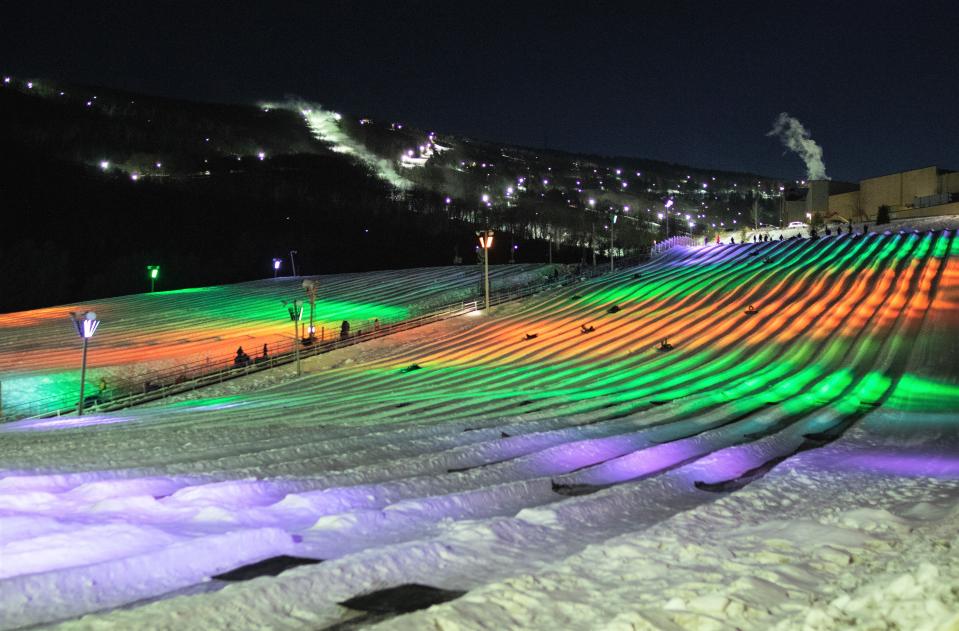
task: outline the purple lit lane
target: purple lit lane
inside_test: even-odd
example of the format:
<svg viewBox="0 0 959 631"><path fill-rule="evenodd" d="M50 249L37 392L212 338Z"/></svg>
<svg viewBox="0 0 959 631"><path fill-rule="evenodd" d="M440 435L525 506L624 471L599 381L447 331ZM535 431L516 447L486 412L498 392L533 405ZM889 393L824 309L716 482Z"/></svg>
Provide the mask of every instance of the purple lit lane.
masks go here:
<svg viewBox="0 0 959 631"><path fill-rule="evenodd" d="M76 428L99 425L107 425L131 422L133 418L120 416L96 415L89 415L80 417L68 417L32 419L8 423L0 426L0 432L33 431L47 431Z"/></svg>

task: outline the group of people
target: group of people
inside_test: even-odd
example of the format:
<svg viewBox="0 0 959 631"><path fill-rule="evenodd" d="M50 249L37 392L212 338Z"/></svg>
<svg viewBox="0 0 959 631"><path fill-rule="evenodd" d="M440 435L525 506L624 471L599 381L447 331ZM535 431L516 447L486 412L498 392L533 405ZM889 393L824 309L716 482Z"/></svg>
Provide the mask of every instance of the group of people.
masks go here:
<svg viewBox="0 0 959 631"><path fill-rule="evenodd" d="M244 367L249 365L252 363L259 363L269 359L268 345L264 343L262 349L262 353L260 357L256 358L255 362L243 349L242 346L238 347L233 363L235 367Z"/></svg>
<svg viewBox="0 0 959 631"><path fill-rule="evenodd" d="M774 239L771 234L765 233L752 235L751 239L743 240L744 243L748 241L755 242L768 242L776 240L783 241L786 239L783 233L778 234L778 239ZM814 226L810 231L808 238L813 239L819 238L820 235ZM823 231L824 236L833 236L833 230L827 225ZM853 235L853 228L852 224L846 224L845 234L849 235ZM865 222L862 226L862 235L869 233L869 225ZM844 233L842 226L835 227L835 235L840 236ZM720 235L718 233L715 238L715 244L722 244ZM735 236L730 236L729 244L736 244ZM803 238L798 233L788 238L797 239ZM709 245L709 237L704 237L704 245Z"/></svg>

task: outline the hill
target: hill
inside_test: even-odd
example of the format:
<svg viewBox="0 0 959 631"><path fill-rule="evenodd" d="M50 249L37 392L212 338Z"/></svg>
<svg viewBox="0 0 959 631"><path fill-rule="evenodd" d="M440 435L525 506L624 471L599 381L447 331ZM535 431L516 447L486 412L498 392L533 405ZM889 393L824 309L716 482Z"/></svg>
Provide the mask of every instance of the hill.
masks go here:
<svg viewBox="0 0 959 631"><path fill-rule="evenodd" d="M364 596L387 618L418 608L413 602L389 605L386 589L421 584L442 588L447 603L387 621L392 628L690 628L795 629L811 621L816 628L949 628L955 623L959 569L954 547L959 506L959 337L959 245L954 230L679 248L646 264L500 308L492 314L447 321L311 359L303 378L289 378L268 388L233 381L201 398L79 418L33 419L0 426L0 527L2 629L67 620L67 628L178 628L186 618L198 628L341 628L380 619L358 618L356 596Z"/></svg>
<svg viewBox="0 0 959 631"><path fill-rule="evenodd" d="M294 101L246 106L187 102L94 87L7 76L0 85L0 140L5 148L0 165L0 191L10 223L1 256L6 273L0 279L0 312L142 291L146 286L145 265L158 264L163 268L162 286L167 289L235 282L269 276L271 260L296 250L301 271L314 274L443 264L474 261L474 229L492 227L500 233L491 261L590 261L608 256L611 240L617 254L626 255L664 237L667 229L659 213L670 213L669 235L745 221L756 203L759 222L778 215L779 181L754 175L721 172L632 158L610 158L510 146L327 111L316 105Z"/></svg>

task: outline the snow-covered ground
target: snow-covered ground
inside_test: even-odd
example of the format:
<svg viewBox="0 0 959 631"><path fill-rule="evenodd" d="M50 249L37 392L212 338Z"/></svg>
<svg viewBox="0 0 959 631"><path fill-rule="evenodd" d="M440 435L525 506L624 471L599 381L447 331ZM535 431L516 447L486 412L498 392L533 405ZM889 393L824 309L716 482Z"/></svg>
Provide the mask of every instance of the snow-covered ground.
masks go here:
<svg viewBox="0 0 959 631"><path fill-rule="evenodd" d="M70 312L94 311L102 322L90 344L87 394L95 394L101 379L106 386L104 398L121 393L124 384L141 384L161 371L187 366L199 370L230 366L237 347L244 347L249 356L260 357L264 343L270 352L290 344L292 330L284 301L307 300L302 278L283 277L246 283L141 294L0 315L0 410L22 417L76 404L79 381L80 340L71 325ZM350 321L352 333L414 317L457 302L477 299L483 270L475 266L452 266L308 277L317 283L316 336L326 339L339 335L341 321ZM491 285L496 290L542 281L555 266L523 264L491 266ZM310 316L310 305L304 305L304 328Z"/></svg>
<svg viewBox="0 0 959 631"><path fill-rule="evenodd" d="M481 315L447 321L310 359L301 379L289 372L246 377L191 398L111 414L23 421L0 427L0 629L50 623L76 629L317 629L358 620L359 613L337 604L354 596L412 582L467 592L451 602L378 622L383 628L690 629L952 629L959 624L959 341L959 243L951 232L680 249L641 266ZM324 561L232 584L211 576L279 554ZM674 349L656 350L664 337Z"/></svg>

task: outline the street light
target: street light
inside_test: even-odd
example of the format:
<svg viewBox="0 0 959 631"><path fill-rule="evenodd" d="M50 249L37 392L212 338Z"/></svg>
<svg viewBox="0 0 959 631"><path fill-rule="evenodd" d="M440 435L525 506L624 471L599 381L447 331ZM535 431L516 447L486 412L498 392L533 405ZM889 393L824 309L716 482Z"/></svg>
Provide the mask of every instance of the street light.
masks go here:
<svg viewBox="0 0 959 631"><path fill-rule="evenodd" d="M490 307L490 292L488 266L488 254L489 250L492 246L494 233L490 228L484 231L477 231L476 234L479 239L480 246L484 249L484 282L485 304L485 308L488 313Z"/></svg>
<svg viewBox="0 0 959 631"><path fill-rule="evenodd" d="M315 335L314 316L317 293L318 281L309 279L303 281L302 286L307 294L311 309L310 312L308 334L311 343L314 339Z"/></svg>
<svg viewBox="0 0 959 631"><path fill-rule="evenodd" d="M294 255L298 254L298 251L292 249L289 253L291 261L291 266L294 279L297 275L296 271Z"/></svg>
<svg viewBox="0 0 959 631"><path fill-rule="evenodd" d="M665 232L665 239L669 240L668 239L669 219L669 209L673 206L674 202L672 199L668 199L665 204L665 210L666 208L665 217L666 221Z"/></svg>
<svg viewBox="0 0 959 631"><path fill-rule="evenodd" d="M282 262L282 259L278 258L273 258L274 279L277 278L278 272L280 270Z"/></svg>
<svg viewBox="0 0 959 631"><path fill-rule="evenodd" d="M150 293L154 292L155 286L155 282L157 279L159 274L160 266L156 265L148 265L146 269L147 269L150 280Z"/></svg>
<svg viewBox="0 0 959 631"><path fill-rule="evenodd" d="M92 311L88 311L80 314L73 312L69 313L78 335L82 338L82 356L79 399L77 407L78 416L82 416L84 405L84 396L85 378L87 359L87 354L89 339L92 338L100 322L97 319L96 313Z"/></svg>
<svg viewBox="0 0 959 631"><path fill-rule="evenodd" d="M614 227L617 222L618 216L614 211L610 225L610 248L609 252L610 262L610 271L614 271Z"/></svg>
<svg viewBox="0 0 959 631"><path fill-rule="evenodd" d="M286 306L290 318L294 325L294 334L293 338L294 350L294 354L297 376L301 376L301 370L299 350L300 341L299 338L299 323L302 317L303 309L302 301L295 299L289 303L283 301L284 306Z"/></svg>

